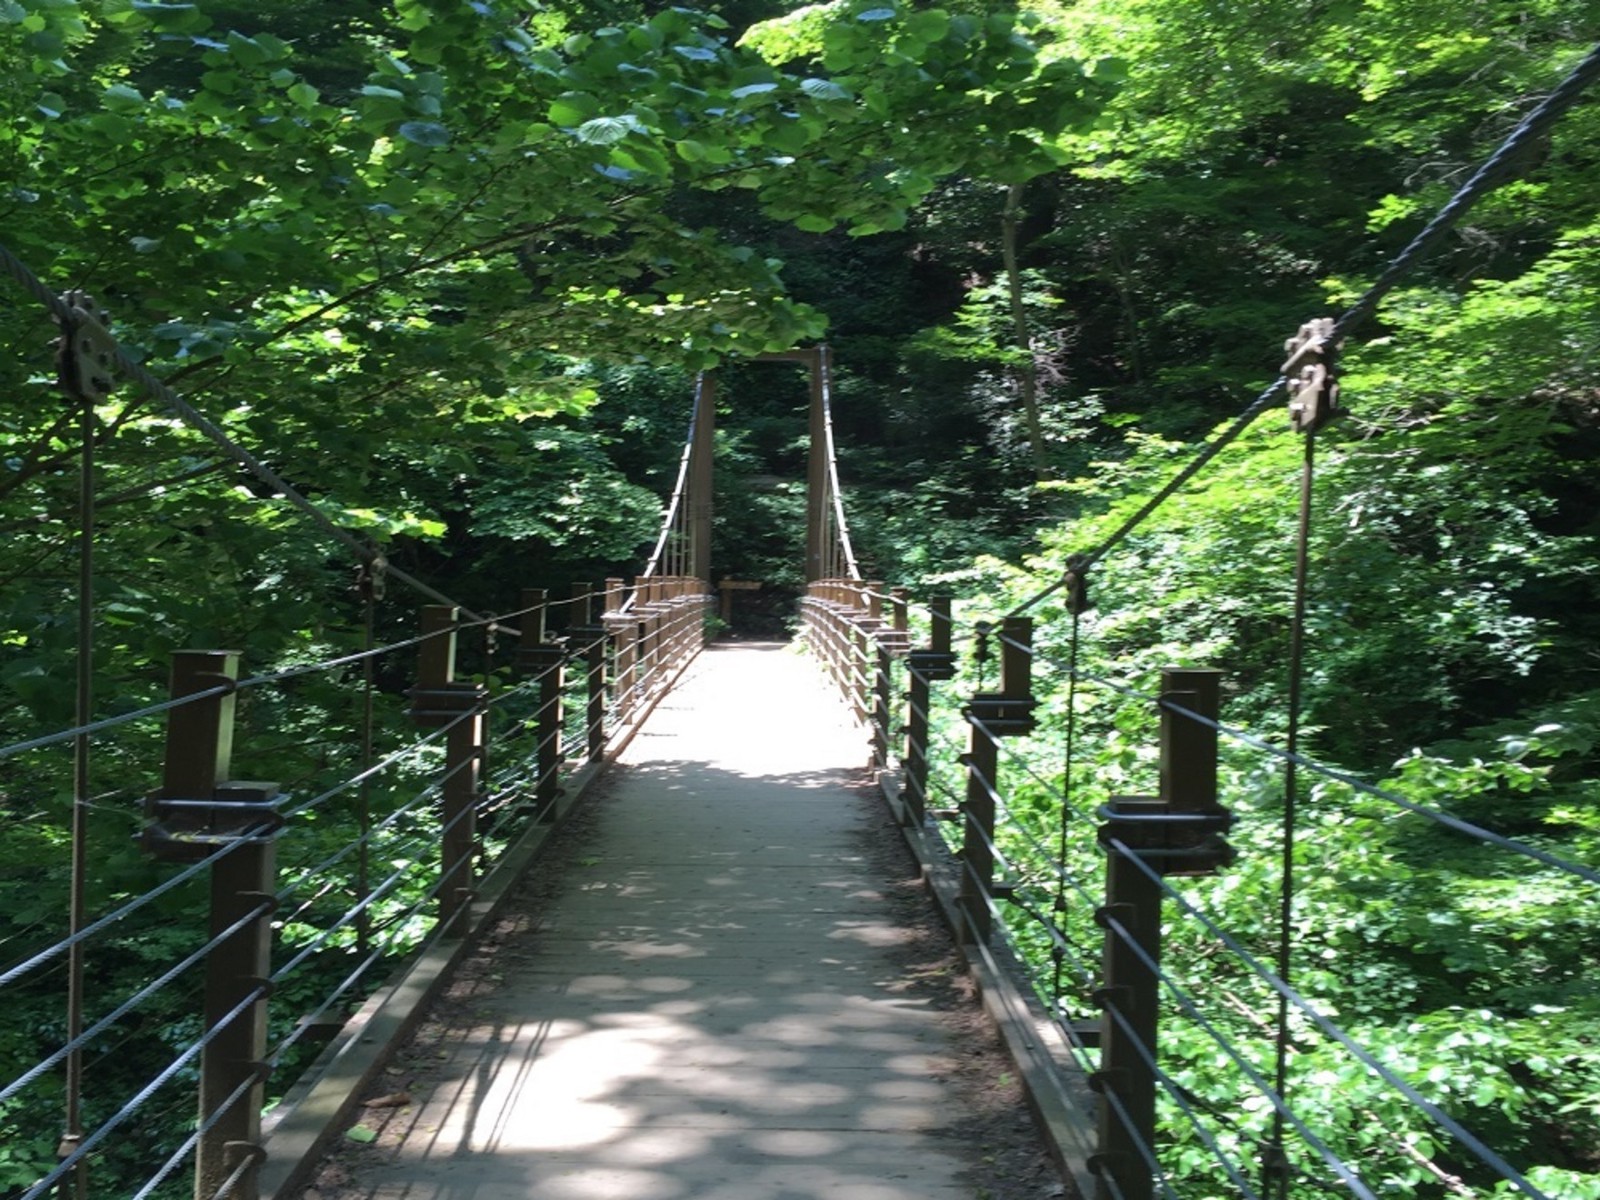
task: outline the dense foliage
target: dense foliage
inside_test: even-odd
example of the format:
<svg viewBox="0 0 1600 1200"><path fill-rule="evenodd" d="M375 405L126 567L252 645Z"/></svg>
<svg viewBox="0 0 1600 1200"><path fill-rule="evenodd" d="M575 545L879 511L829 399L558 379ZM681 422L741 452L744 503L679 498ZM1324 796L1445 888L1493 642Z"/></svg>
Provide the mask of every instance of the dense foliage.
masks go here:
<svg viewBox="0 0 1600 1200"><path fill-rule="evenodd" d="M858 542L870 576L972 594L974 607L1002 613L1103 537L1272 375L1299 321L1347 301L1600 33L1590 7L1570 0L1203 4L1094 0L1011 13L967 3L920 9L857 0L690 11L605 0L553 10L532 2L0 0L0 240L58 287L84 287L106 305L123 344L394 562L481 609L507 609L523 588L634 571L677 457L693 370L722 365L717 572L799 588L805 388L793 369L739 360L826 336L837 354L837 430ZM1600 410L1587 370L1600 332L1595 103L1584 103L1421 269L1346 355L1348 418L1325 435L1319 468L1306 714L1313 754L1505 833L1596 862L1596 513ZM1594 897L1329 785L1308 794L1307 985L1563 1197L1600 1195ZM170 650L190 645L242 645L255 668L319 659L360 641L351 559L258 480L151 400L123 387L98 410L98 714L157 699ZM1084 653L1095 671L1141 688L1169 661L1226 669L1229 720L1270 737L1283 732L1288 574L1299 444L1269 417L1097 567ZM0 740L70 725L77 576L75 417L54 393L50 321L4 282L0 510L11 553L1 574ZM8 962L60 932L70 774L59 752L8 760L0 777L0 945ZM348 768L354 719L345 677L245 706L254 770L309 789ZM160 876L129 839L155 768L156 729L142 726L103 748L92 900L102 905ZM1275 776L1244 751L1228 767L1241 862L1204 895L1265 945L1274 877ZM1148 714L1087 694L1082 775L1105 793L1148 789ZM1343 1067L1307 1063L1297 1100L1358 1139L1402 1120ZM31 1177L54 1149L55 1118L0 1111L0 1188ZM148 975L195 896L179 892L104 965L109 990ZM0 1024L0 1062L28 1062L60 1032L50 980ZM1371 1135L1394 1194L1437 1195L1459 1163ZM1228 1071L1183 1030L1173 1033L1182 1082L1208 1105L1230 1103ZM194 1029L174 1008L105 1041L101 1064L143 1037L178 1043ZM1044 743L1035 806L1045 828L1056 822L1059 753ZM396 736L409 663L384 663L379 712ZM377 608L380 637L410 632L413 600L393 586ZM1245 980L1228 980L1242 1035L1268 1005ZM1054 656L1066 623L1052 601L1039 612ZM1177 1133L1176 1160L1202 1178L1209 1161Z"/></svg>

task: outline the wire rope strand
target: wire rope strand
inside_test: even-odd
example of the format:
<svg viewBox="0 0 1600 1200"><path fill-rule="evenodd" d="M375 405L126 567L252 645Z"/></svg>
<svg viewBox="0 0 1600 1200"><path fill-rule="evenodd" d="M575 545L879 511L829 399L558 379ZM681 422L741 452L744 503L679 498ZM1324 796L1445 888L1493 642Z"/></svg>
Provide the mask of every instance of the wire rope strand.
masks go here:
<svg viewBox="0 0 1600 1200"><path fill-rule="evenodd" d="M1291 756L1299 767L1350 788L1356 792L1385 802L1478 841L1514 852L1556 870L1593 884L1600 885L1600 872L1588 866L1568 861L1532 845L1510 838L1464 820L1442 810L1428 807L1299 753ZM1233 739L1285 761L1291 758L1287 750L1251 733L1225 724L1166 699L1156 699L1161 707L1212 728ZM1137 693L1106 681L1102 681L1132 697L1139 697Z"/></svg>
<svg viewBox="0 0 1600 1200"><path fill-rule="evenodd" d="M1431 220L1389 264L1376 281L1336 320L1330 341L1338 342L1375 314L1378 304L1464 215L1482 197L1504 182L1529 144L1551 128L1600 76L1600 44L1596 44L1559 85L1529 114Z"/></svg>
<svg viewBox="0 0 1600 1200"><path fill-rule="evenodd" d="M1281 1112L1306 1142L1339 1177L1343 1186L1360 1200L1377 1200L1376 1196L1343 1160L1273 1091L1270 1083L1233 1043L1202 1011L1189 993L1174 980L1115 916L1106 918L1106 928L1122 941L1165 987L1185 1013L1206 1033L1276 1111Z"/></svg>
<svg viewBox="0 0 1600 1200"><path fill-rule="evenodd" d="M262 985L254 989L140 1090L111 1117L85 1138L59 1165L16 1200L37 1200L80 1162L84 1157L142 1107L160 1089L175 1077L242 1014L264 996L267 989Z"/></svg>
<svg viewBox="0 0 1600 1200"><path fill-rule="evenodd" d="M238 849L241 842L234 841L220 848L211 854L165 880L140 896L87 925L81 930L37 952L0 973L0 989L8 986L35 969L116 922L125 918L193 877Z"/></svg>

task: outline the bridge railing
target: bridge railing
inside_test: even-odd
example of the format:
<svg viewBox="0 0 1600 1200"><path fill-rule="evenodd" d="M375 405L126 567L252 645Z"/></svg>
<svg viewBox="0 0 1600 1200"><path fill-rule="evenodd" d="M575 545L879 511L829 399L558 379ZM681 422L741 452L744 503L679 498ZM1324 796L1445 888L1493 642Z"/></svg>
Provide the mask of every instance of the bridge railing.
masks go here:
<svg viewBox="0 0 1600 1200"><path fill-rule="evenodd" d="M1012 1052L1084 1195L1106 1200L1188 1195L1195 1186L1244 1197L1499 1195L1561 1200L1486 1131L1504 1126L1494 1099L1515 1083L1497 1063L1475 1067L1465 1049L1450 1073L1410 1065L1438 1036L1424 1021L1396 1038L1320 995L1333 978L1319 967L1291 975L1276 955L1279 923L1313 937L1310 913L1278 906L1285 853L1302 859L1312 852L1283 833L1281 804L1261 782L1290 752L1221 720L1218 671L1169 668L1151 693L1079 670L1074 649L1036 650L1031 618L961 622L945 598L919 610L875 584L823 580L804 601L807 644L873 738L873 765L981 983L1003 993L1021 979L1027 1005ZM1378 837L1398 818L1434 824L1473 845L1511 855L1546 879L1554 906L1570 885L1594 888L1600 873L1296 755L1301 770L1318 776L1324 821L1368 823ZM1097 778L1083 768L1087 744L1142 729L1148 748ZM1220 904L1240 886L1263 900L1255 907ZM1117 795L1143 776L1156 784L1149 795ZM1234 840L1257 860L1236 866Z"/></svg>
<svg viewBox="0 0 1600 1200"><path fill-rule="evenodd" d="M472 620L448 604L424 608L416 638L252 677L237 651L189 651L174 658L170 699L117 719L0 749L8 768L89 735L125 768L127 791L148 793L136 823L145 862L122 850L134 814L106 795L92 811L88 843L112 858L92 873L90 893L106 899L68 938L49 937L47 921L0 977L0 1001L20 1005L59 987L62 969L104 981L87 994L80 1025L0 1084L0 1113L17 1200L68 1191L156 1198L194 1189L194 1195L249 1199L274 1188L316 1147L295 1130L298 1108L318 1076L373 1033L373 1014L401 963L455 948L488 914L479 888L499 860L541 837L602 760L617 752L701 647L709 600L693 580L657 579L579 586L568 600L529 589L516 612ZM273 760L244 730L323 739L330 769L295 785L236 777L233 765ZM82 1132L62 1141L58 1162L31 1157L23 1113L37 1116L62 1095L61 1070L71 1060ZM413 655L417 661L406 708L420 733L382 746L374 740L374 708L397 716L401 698L373 681L402 674ZM134 1076L110 1049L126 1038L169 1045L165 1060ZM136 1178L128 1161L109 1168L105 1151L132 1141L155 1170ZM262 1108L269 1089L290 1096L262 1129ZM153 1010L181 1033L156 1039L146 1027ZM341 708L349 715L341 729L310 729ZM194 1132L165 1146L162 1130L186 1124ZM323 1108L312 1119L320 1132L338 1115ZM515 641L509 664L495 644Z"/></svg>

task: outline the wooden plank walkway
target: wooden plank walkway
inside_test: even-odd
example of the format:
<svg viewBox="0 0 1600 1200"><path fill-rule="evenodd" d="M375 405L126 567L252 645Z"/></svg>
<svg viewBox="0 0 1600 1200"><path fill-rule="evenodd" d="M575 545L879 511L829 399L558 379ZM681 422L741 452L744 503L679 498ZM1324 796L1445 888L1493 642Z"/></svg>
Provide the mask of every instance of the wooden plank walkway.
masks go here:
<svg viewBox="0 0 1600 1200"><path fill-rule="evenodd" d="M782 646L711 648L651 719L589 806L579 838L563 837L562 889L522 904L441 1014L432 1017L390 1080L409 1087L409 1103L367 1108L363 1123L378 1134L370 1147L345 1147L306 1195L337 1200L964 1200L990 1194L976 1182L986 1149L952 1078L961 1051L947 1013L915 976L941 954L927 945L927 920L906 922L907 901L885 879L882 809L864 787L865 738L808 660ZM1061 1195L1047 1184L1029 1195Z"/></svg>

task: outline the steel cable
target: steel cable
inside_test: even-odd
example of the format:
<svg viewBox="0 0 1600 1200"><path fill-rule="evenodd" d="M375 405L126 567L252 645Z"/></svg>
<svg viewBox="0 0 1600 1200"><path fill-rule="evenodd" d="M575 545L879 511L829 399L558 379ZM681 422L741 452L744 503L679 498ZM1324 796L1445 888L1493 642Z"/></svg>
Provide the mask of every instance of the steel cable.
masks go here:
<svg viewBox="0 0 1600 1200"><path fill-rule="evenodd" d="M1600 870L1568 861L1532 845L1496 833L1438 809L1431 808L1364 781L1355 776L1297 753L1292 756L1296 765L1348 787L1360 794L1381 800L1461 834L1532 859L1554 869L1594 884L1600 884ZM1285 760L1290 759L1290 752L1261 738L1194 712L1172 701L1149 698L1165 708L1204 725L1246 745Z"/></svg>
<svg viewBox="0 0 1600 1200"><path fill-rule="evenodd" d="M144 907L156 899L191 879L239 848L243 840L232 842L188 867L142 895L84 927L76 933L59 941L0 973L0 989L5 987L67 950Z"/></svg>
<svg viewBox="0 0 1600 1200"><path fill-rule="evenodd" d="M11 1098L94 1039L186 971L203 961L210 952L250 924L271 912L271 905L262 903L227 927L185 958L136 992L91 1026L80 1031L50 1055L0 1089L0 1104Z"/></svg>
<svg viewBox="0 0 1600 1200"><path fill-rule="evenodd" d="M1499 1155L1453 1118L1423 1096L1406 1080L1388 1068L1294 989L1265 967L1236 939L1174 888L1120 839L1112 839L1109 848L1124 856L1190 915L1196 918L1259 978L1332 1039L1344 1047L1370 1070L1393 1087L1482 1162L1523 1193L1539 1200L1554 1200L1528 1181Z"/></svg>
<svg viewBox="0 0 1600 1200"><path fill-rule="evenodd" d="M1114 915L1107 915L1106 926L1168 990L1184 1013L1201 1028L1256 1088L1257 1093L1286 1118L1306 1142L1339 1177L1352 1192L1363 1200L1378 1200L1347 1164L1292 1110L1264 1076L1239 1052L1230 1039L1207 1018L1193 999Z"/></svg>
<svg viewBox="0 0 1600 1200"><path fill-rule="evenodd" d="M111 1117L85 1138L50 1172L16 1200L37 1200L70 1172L97 1146L136 1112L158 1091L184 1070L191 1062L235 1020L266 994L266 987L257 987L197 1040L186 1049Z"/></svg>

